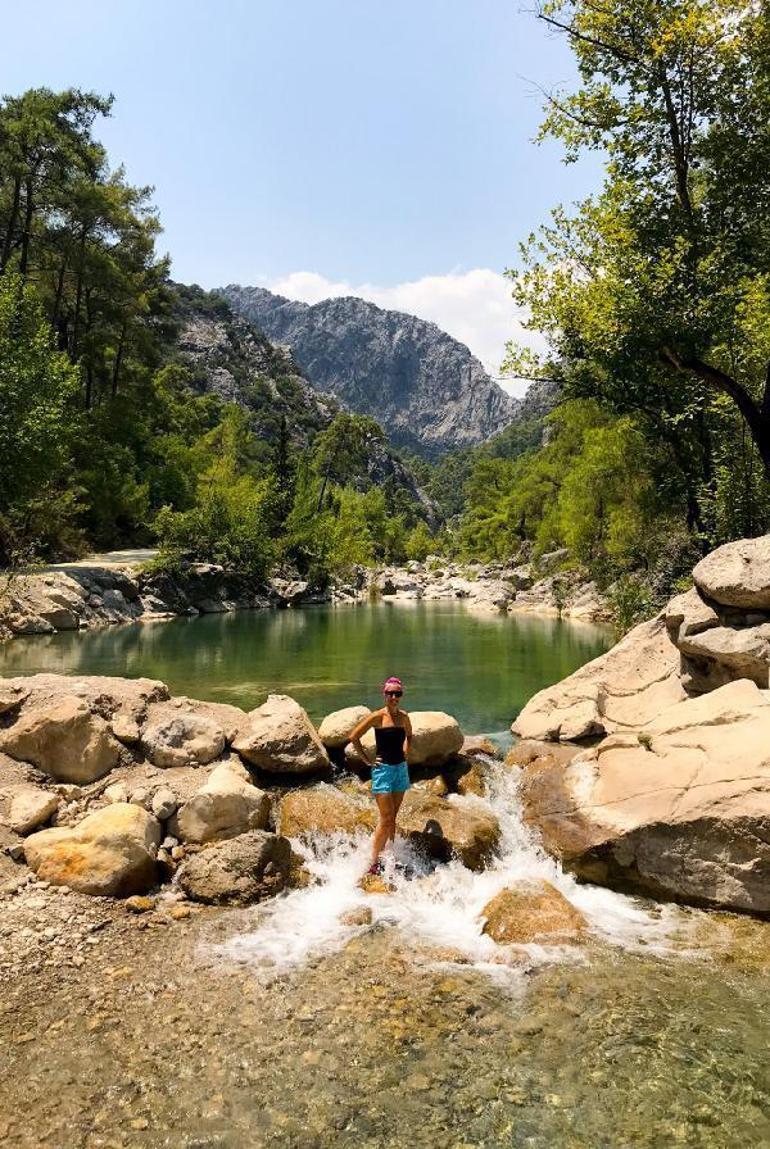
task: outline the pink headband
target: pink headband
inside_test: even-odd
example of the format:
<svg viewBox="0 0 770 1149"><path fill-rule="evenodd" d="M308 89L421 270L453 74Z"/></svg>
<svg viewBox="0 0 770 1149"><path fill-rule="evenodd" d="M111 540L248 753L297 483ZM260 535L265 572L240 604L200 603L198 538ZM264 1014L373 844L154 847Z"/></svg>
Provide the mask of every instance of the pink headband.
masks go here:
<svg viewBox="0 0 770 1149"><path fill-rule="evenodd" d="M402 683L400 679L396 677L389 677L385 682L382 689L384 693L390 690L395 689L402 690Z"/></svg>

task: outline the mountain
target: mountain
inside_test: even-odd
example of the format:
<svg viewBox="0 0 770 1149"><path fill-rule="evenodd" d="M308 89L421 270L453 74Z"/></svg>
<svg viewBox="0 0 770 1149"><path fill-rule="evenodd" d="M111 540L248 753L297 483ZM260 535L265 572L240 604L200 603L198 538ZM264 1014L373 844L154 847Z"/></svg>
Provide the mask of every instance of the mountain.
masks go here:
<svg viewBox="0 0 770 1149"><path fill-rule="evenodd" d="M190 371L190 386L199 394L214 394L224 401L237 404L249 412L252 429L264 443L267 456L269 446L277 441L284 417L290 443L299 451L310 447L316 433L326 428L341 408L334 398L316 391L304 376L286 348L275 345L247 319L235 313L228 302L217 294L205 292L198 287L175 284L175 357ZM354 485L362 490L373 484L406 493L429 523L435 525L438 518L435 506L422 489L408 465L394 455L388 446L374 443L368 460L366 473L354 477Z"/></svg>
<svg viewBox="0 0 770 1149"><path fill-rule="evenodd" d="M434 458L449 449L479 444L515 420L521 403L504 392L488 375L467 347L432 323L352 297L329 299L313 305L288 300L261 288L230 285L220 291L236 311L256 325L270 340L290 347L294 359L313 386L325 394L334 396L349 410L377 418L394 444L429 458Z"/></svg>

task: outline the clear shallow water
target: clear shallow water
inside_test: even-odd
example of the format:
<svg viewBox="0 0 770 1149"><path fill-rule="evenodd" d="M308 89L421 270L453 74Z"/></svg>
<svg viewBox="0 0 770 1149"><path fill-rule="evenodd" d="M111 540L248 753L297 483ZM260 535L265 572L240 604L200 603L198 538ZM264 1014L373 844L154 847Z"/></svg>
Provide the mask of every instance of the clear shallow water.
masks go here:
<svg viewBox="0 0 770 1149"><path fill-rule="evenodd" d="M259 1090L268 1103L257 1128L245 1098L233 1097L227 1125L234 1146L260 1145L404 1147L508 1147L604 1149L632 1146L754 1147L770 1145L770 1019L767 1002L770 926L760 922L668 906L578 884L543 853L520 817L515 774L491 763L489 802L502 823L500 857L481 875L453 863L432 871L399 842L395 856L414 865L418 876L408 881L387 863L392 893L367 896L356 885L366 859L366 842L335 837L295 843L317 883L245 912L237 923L220 922L218 937L199 947L199 960L219 976L243 971L242 998L257 1005L267 1061L259 1067ZM550 881L587 917L588 940L572 946L499 946L479 932L482 906L502 887L536 877ZM340 915L367 907L371 912L371 925L343 925Z"/></svg>
<svg viewBox="0 0 770 1149"><path fill-rule="evenodd" d="M403 678L407 691L404 704L411 709L442 709L456 716L467 733L505 731L526 701L539 689L561 679L608 648L612 641L606 628L535 616L508 616L476 611L457 603L380 603L279 611L247 611L14 640L0 648L0 676L10 676L43 672L155 677L168 683L173 693L254 708L271 692L288 693L302 703L316 722L331 710L358 703L377 704L379 684L392 673Z"/></svg>

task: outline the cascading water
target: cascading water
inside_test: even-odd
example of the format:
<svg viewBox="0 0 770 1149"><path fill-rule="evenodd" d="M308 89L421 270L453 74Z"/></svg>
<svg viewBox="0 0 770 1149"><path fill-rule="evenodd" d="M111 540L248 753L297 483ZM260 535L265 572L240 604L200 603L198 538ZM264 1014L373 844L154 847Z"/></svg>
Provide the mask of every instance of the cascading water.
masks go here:
<svg viewBox="0 0 770 1149"><path fill-rule="evenodd" d="M675 935L681 935L686 920L675 907L649 907L642 902L598 887L580 885L541 850L530 830L523 823L518 792L518 774L490 758L485 761L488 798L451 796L450 802L481 803L492 810L501 825L500 851L490 866L481 873L472 872L457 861L437 866L421 857L405 839L397 839L393 853L385 859L385 878L392 891L386 894L367 894L357 884L368 863L369 843L363 836L355 839L339 834L319 836L310 843L293 841L294 850L302 854L313 884L275 899L254 911L254 929L233 937L218 948L227 958L250 965L267 980L340 948L364 927L344 923L352 911L366 906L371 914L371 924L395 927L411 942L453 955L497 977L520 977L523 961L581 960L582 950L576 946L501 946L481 932L481 912L486 903L504 887L539 879L548 881L584 914L593 933L606 943L632 949L642 946L648 951L666 951Z"/></svg>

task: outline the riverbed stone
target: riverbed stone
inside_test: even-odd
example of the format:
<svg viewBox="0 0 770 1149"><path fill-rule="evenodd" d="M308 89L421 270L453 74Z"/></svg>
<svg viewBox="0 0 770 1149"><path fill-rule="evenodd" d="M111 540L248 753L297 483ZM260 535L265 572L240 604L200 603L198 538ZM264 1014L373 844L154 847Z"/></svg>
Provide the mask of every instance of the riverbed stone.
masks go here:
<svg viewBox="0 0 770 1149"><path fill-rule="evenodd" d="M307 773L330 770L329 757L305 710L293 699L285 695L271 694L265 703L249 713L247 726L242 729L232 746L246 761L262 770L274 773Z"/></svg>
<svg viewBox="0 0 770 1149"><path fill-rule="evenodd" d="M500 840L500 825L490 809L474 799L454 797L447 799L413 788L406 793L397 818L398 831L411 839L416 846L423 849L433 858L444 861L455 857L471 870L479 871L484 869L494 855Z"/></svg>
<svg viewBox="0 0 770 1149"><path fill-rule="evenodd" d="M316 786L292 790L283 797L280 807L279 822L281 835L292 838L313 836L317 834L340 833L351 834L372 832L378 819L374 801L359 794L347 793L327 783L322 783Z"/></svg>
<svg viewBox="0 0 770 1149"><path fill-rule="evenodd" d="M60 799L56 793L33 785L21 785L10 787L0 793L0 810L11 829L17 834L26 835L42 826L51 819L59 807Z"/></svg>
<svg viewBox="0 0 770 1149"><path fill-rule="evenodd" d="M757 538L735 540L715 549L701 560L693 569L693 578L696 585L705 596L719 604L746 609L770 610L770 533Z"/></svg>
<svg viewBox="0 0 770 1149"><path fill-rule="evenodd" d="M327 715L322 721L318 729L318 734L321 741L327 748L342 748L348 743L350 733L354 728L359 723L371 713L370 709L362 704L341 709Z"/></svg>
<svg viewBox="0 0 770 1149"><path fill-rule="evenodd" d="M203 765L219 757L225 747L226 741L225 733L218 720L186 699L174 699L169 702L157 703L149 707L146 722L141 731L141 749L154 765L163 768L177 766Z"/></svg>
<svg viewBox="0 0 770 1149"><path fill-rule="evenodd" d="M754 684L735 681L705 696L686 700L661 713L640 731L611 734L595 748L578 754L567 766L536 762L525 767L521 791L526 820L538 827L545 848L584 879L666 898L765 914L770 912L770 843L766 829L770 821L770 696Z"/></svg>
<svg viewBox="0 0 770 1149"><path fill-rule="evenodd" d="M743 628L718 626L684 637L678 636L677 645L683 657L682 667L684 683L689 690L695 692L709 691L737 679L750 679L762 688L768 688L770 667L770 622L756 626Z"/></svg>
<svg viewBox="0 0 770 1149"><path fill-rule="evenodd" d="M46 829L33 834L25 840L24 846L27 863L40 879L55 885L66 886L83 894L123 897L148 890L156 881L155 853L160 841L161 829L157 819L136 805L120 803L108 806L89 815L74 827Z"/></svg>
<svg viewBox="0 0 770 1149"><path fill-rule="evenodd" d="M561 943L579 941L587 929L587 919L552 885L543 879L504 888L485 905L481 915L484 920L482 932L500 944Z"/></svg>
<svg viewBox="0 0 770 1149"><path fill-rule="evenodd" d="M234 761L217 765L205 783L181 808L168 824L171 834L187 843L202 843L230 838L254 829L267 828L270 812L270 800L268 795L253 784L247 772L240 762Z"/></svg>
<svg viewBox="0 0 770 1149"><path fill-rule="evenodd" d="M180 889L192 899L206 903L222 904L229 903L245 904L261 900L280 891L287 884L291 863L291 847L287 838L261 830L254 830L226 840L211 844L184 860L178 870L176 879Z"/></svg>
<svg viewBox="0 0 770 1149"><path fill-rule="evenodd" d="M0 733L0 748L12 757L32 764L56 780L81 784L92 782L109 772L120 760L121 748L104 718L91 712L86 702L77 697L67 696L58 699L47 706L25 707L14 725Z"/></svg>

